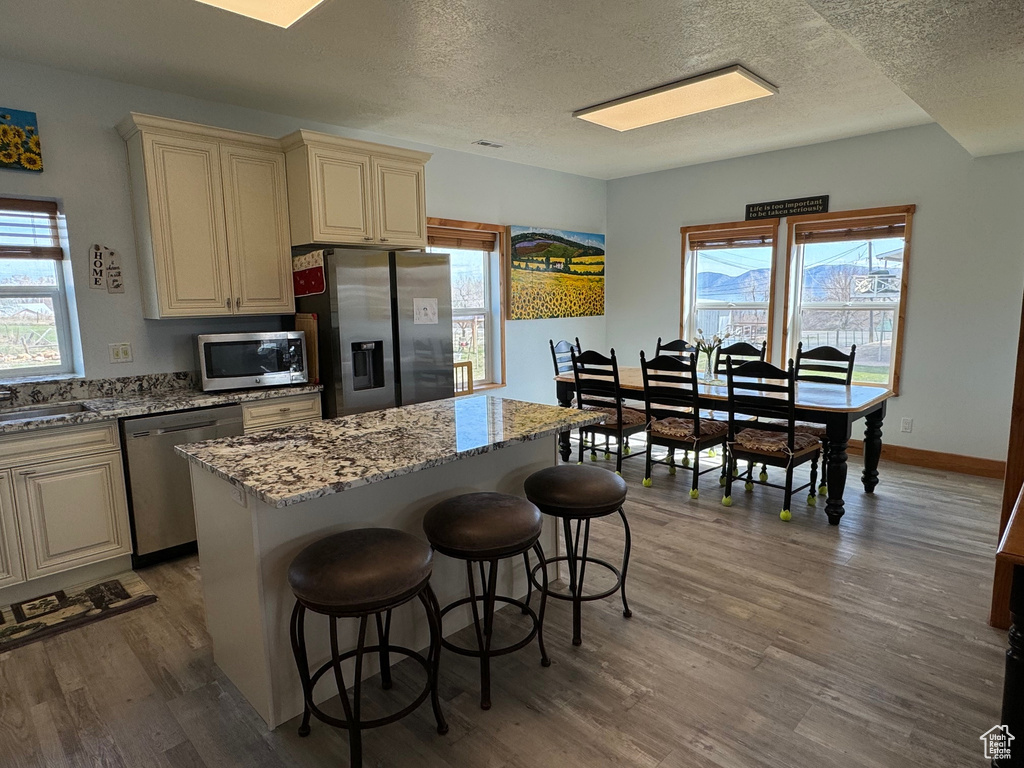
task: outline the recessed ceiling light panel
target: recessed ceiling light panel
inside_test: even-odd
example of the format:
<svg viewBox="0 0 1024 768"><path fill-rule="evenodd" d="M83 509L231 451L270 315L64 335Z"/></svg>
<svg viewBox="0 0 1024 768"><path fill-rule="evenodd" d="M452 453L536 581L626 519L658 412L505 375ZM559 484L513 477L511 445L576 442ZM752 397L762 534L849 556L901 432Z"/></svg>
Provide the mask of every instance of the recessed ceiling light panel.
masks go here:
<svg viewBox="0 0 1024 768"><path fill-rule="evenodd" d="M621 132L701 112L778 94L777 88L738 65L642 92L574 112L574 116Z"/></svg>
<svg viewBox="0 0 1024 768"><path fill-rule="evenodd" d="M325 0L196 0L202 3L284 28L288 28Z"/></svg>

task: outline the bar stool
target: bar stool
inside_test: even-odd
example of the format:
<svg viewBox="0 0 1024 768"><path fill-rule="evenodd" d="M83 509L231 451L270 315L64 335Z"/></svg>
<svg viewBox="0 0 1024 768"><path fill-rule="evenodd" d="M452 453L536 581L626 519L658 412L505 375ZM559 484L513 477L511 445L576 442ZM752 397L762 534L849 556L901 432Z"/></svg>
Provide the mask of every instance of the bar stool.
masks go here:
<svg viewBox="0 0 1024 768"><path fill-rule="evenodd" d="M471 606L477 642L476 649L457 646L442 637L441 644L453 653L479 658L481 673L481 709L490 710L490 658L520 650L537 637L543 667L551 665L543 644L543 622L546 604L547 577L544 573L539 614L530 607L532 591L529 552L533 550L539 562L544 562L544 553L539 541L542 528L542 516L536 506L519 497L490 492L459 495L441 502L427 512L423 521L424 532L435 550L447 556L465 561L470 595L449 604L440 611L442 619L448 612L467 603ZM507 646L495 649L491 647L495 602L517 606L532 619L531 629L524 638ZM496 595L498 561L523 555L527 573L528 593L525 602L506 596ZM478 566L481 588L477 595L473 564Z"/></svg>
<svg viewBox="0 0 1024 768"><path fill-rule="evenodd" d="M433 553L428 545L414 536L394 529L368 528L337 533L310 544L296 556L289 567L288 579L296 600L291 619L291 642L303 691L304 709L299 736L310 734L310 715L332 726L349 730L351 767L358 768L362 765L361 730L391 724L414 711L430 695L439 734L447 733L448 727L440 707L437 687L441 644L439 605L429 583ZM362 661L366 652L379 652L383 688L391 688L390 652L415 659L427 671L427 684L413 702L390 715L372 720L360 720ZM413 650L389 644L392 610L417 597L426 611L430 632L430 643L427 657ZM305 640L305 611L326 615L330 622L331 658L310 676ZM325 713L314 703L313 692L318 681L332 669L346 717L340 720ZM357 648L342 654L338 649L337 619L354 618L359 620ZM355 658L353 695L350 700L342 673L341 662ZM375 619L378 645L366 646L367 623L371 615Z"/></svg>
<svg viewBox="0 0 1024 768"><path fill-rule="evenodd" d="M573 645L581 645L581 603L602 599L620 591L624 618L633 616L627 602L625 586L631 548L630 528L623 507L627 492L626 482L616 474L598 467L565 464L544 469L529 475L524 485L527 498L544 513L561 519L567 554L549 559L534 567L530 577L537 588L552 598L571 601L573 608ZM618 512L624 527L625 543L621 570L606 561L588 555L591 520ZM582 591L588 562L603 567L613 574L617 580L611 587L599 593L588 595ZM546 585L546 568L540 567L563 561L567 562L569 569L569 593L550 591ZM545 586L536 583L534 573L539 569L545 573ZM582 528L582 554L580 551Z"/></svg>

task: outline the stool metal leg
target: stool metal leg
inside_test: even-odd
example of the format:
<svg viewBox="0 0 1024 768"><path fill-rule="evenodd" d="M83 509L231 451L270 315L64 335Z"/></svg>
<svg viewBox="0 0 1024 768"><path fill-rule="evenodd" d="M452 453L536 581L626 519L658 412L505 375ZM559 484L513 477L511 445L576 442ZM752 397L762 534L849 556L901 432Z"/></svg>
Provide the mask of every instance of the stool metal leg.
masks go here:
<svg viewBox="0 0 1024 768"><path fill-rule="evenodd" d="M361 730L359 725L362 662L368 616L363 615L360 619L357 647L355 653L355 679L352 699L350 700L344 680L341 665L337 634L337 617L330 616L330 640L334 674L348 727L350 739L350 768L362 768Z"/></svg>
<svg viewBox="0 0 1024 768"><path fill-rule="evenodd" d="M538 615L538 643L541 654L541 665L548 668L551 662L546 653L543 637L543 627L548 591L548 576L543 549L539 541L532 547L541 565L542 576L540 605ZM531 572L528 555L524 554L526 559L528 584L532 584ZM530 601L528 596L527 603Z"/></svg>
<svg viewBox="0 0 1024 768"><path fill-rule="evenodd" d="M578 581L577 563L580 526L581 521L577 520L576 535L574 540L570 518L563 518L563 532L565 540L567 562L569 569L569 590L572 596L573 630L572 644L577 646L581 645L581 605L579 598L582 593L581 586Z"/></svg>
<svg viewBox="0 0 1024 768"><path fill-rule="evenodd" d="M430 663L429 682L431 689L431 703L437 725L438 734L443 735L447 733L449 728L441 709L439 698L439 665L442 647L441 640L442 635L440 613L440 606L432 589L428 583L419 596L427 614L430 636L430 642L428 657Z"/></svg>
<svg viewBox="0 0 1024 768"><path fill-rule="evenodd" d="M618 511L622 520L624 529L625 539L624 553L621 574L620 592L623 605L623 613L624 617L629 618L633 615L629 607L626 596L626 580L631 548L631 534L629 525L623 508L620 507Z"/></svg>
<svg viewBox="0 0 1024 768"><path fill-rule="evenodd" d="M302 720L298 730L298 735L305 738L310 732L310 718L311 714L310 705L312 698L312 693L304 633L304 624L305 608L297 600L292 613L290 625L290 631L292 648L300 678L304 702L304 708Z"/></svg>
<svg viewBox="0 0 1024 768"><path fill-rule="evenodd" d="M530 578L531 571L528 551L524 552L523 556L526 569L527 581L527 595L525 600L525 604L521 611L523 615L528 615L532 596L532 578Z"/></svg>
<svg viewBox="0 0 1024 768"><path fill-rule="evenodd" d="M388 690L392 688L392 682L388 648L389 643L391 620L391 610L386 610L386 619L382 619L381 612L375 613L376 628L380 650L379 654L380 662L380 672L383 689Z"/></svg>

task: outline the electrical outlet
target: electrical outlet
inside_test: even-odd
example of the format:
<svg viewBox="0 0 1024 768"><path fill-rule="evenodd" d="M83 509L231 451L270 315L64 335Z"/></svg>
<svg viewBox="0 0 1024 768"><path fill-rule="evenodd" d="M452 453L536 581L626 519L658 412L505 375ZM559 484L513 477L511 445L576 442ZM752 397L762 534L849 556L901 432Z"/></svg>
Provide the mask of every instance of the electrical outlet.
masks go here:
<svg viewBox="0 0 1024 768"><path fill-rule="evenodd" d="M109 358L111 363L125 363L132 362L133 358L131 344L127 342L108 344L109 352Z"/></svg>
<svg viewBox="0 0 1024 768"><path fill-rule="evenodd" d="M911 433L913 428L913 419L908 417L902 417L900 424L900 432L905 433Z"/></svg>

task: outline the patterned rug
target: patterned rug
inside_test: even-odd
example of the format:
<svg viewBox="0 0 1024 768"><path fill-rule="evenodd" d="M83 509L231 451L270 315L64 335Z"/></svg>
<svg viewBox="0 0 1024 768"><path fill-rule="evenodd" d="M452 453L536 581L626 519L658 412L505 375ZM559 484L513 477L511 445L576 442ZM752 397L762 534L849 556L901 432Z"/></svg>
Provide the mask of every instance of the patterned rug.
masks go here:
<svg viewBox="0 0 1024 768"><path fill-rule="evenodd" d="M35 598L0 607L0 654L7 651L156 602L157 598L141 578L133 572L127 572L116 577L98 581L89 582L66 589L43 594Z"/></svg>

